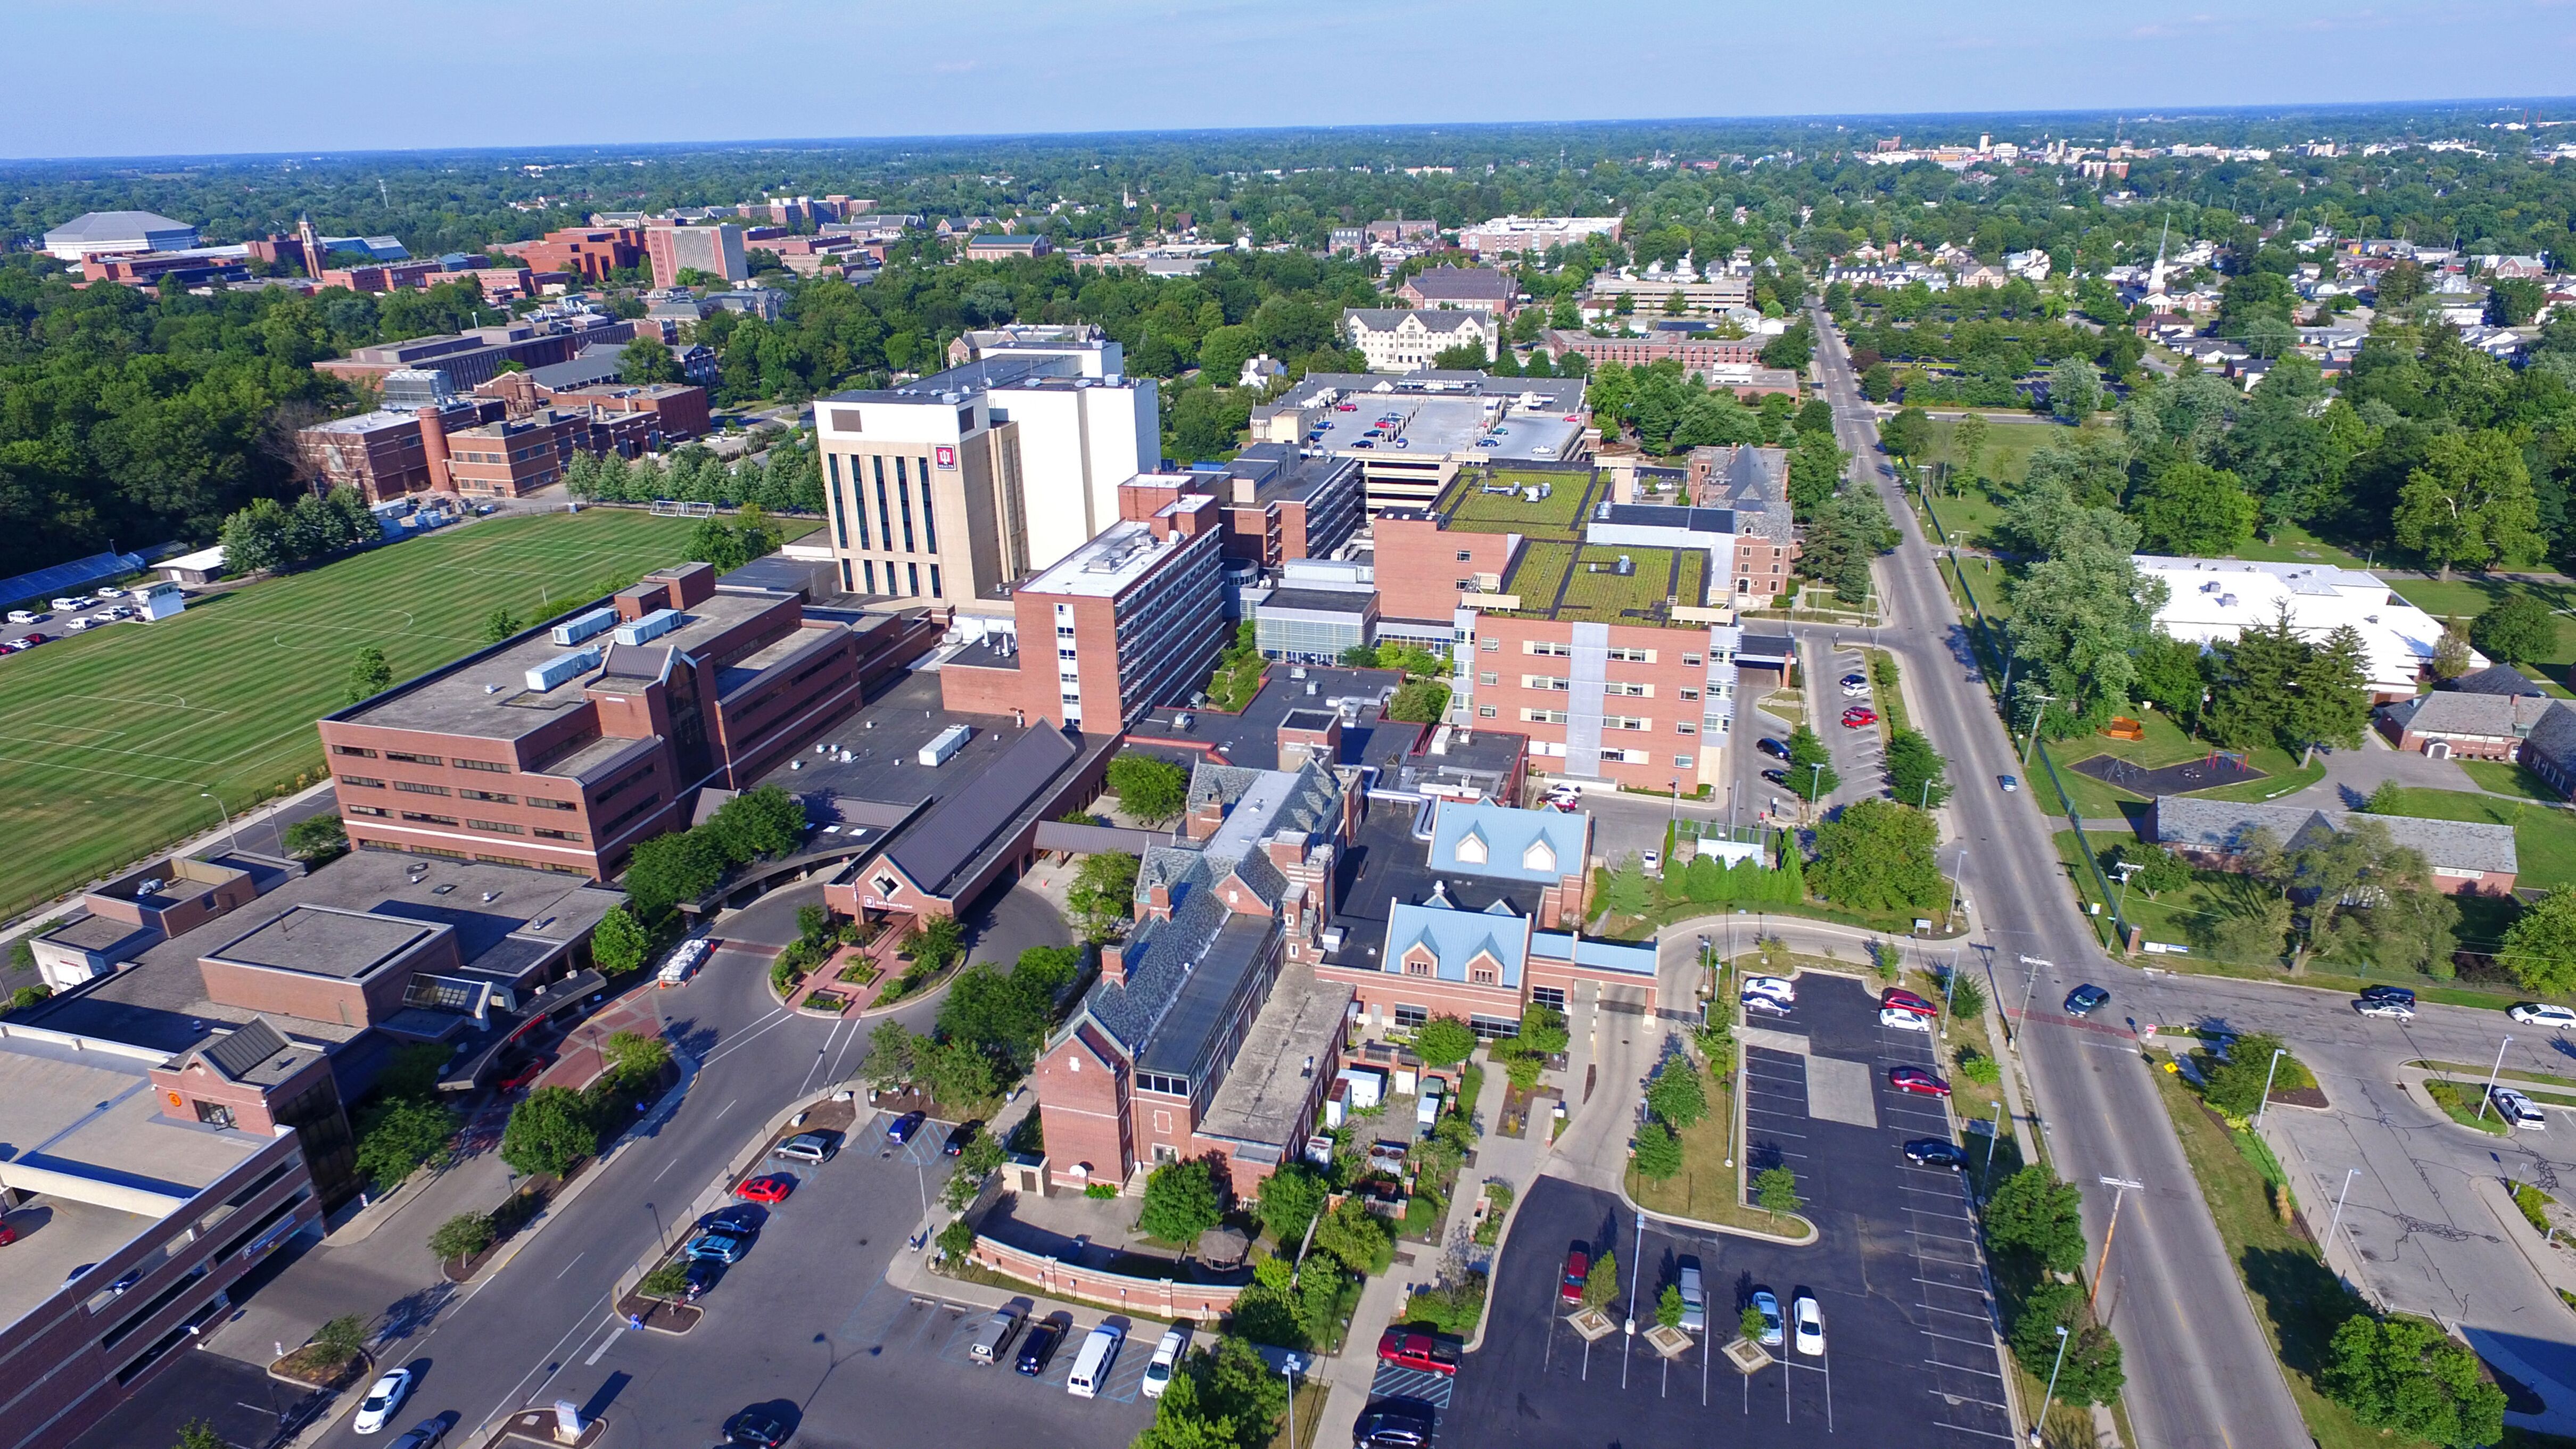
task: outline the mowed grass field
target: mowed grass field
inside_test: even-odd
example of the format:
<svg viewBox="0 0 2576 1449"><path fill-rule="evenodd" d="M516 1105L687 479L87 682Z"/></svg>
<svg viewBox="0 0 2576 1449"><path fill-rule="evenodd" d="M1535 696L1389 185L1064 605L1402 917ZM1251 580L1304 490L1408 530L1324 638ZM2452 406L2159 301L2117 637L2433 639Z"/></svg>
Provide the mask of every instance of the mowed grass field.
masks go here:
<svg viewBox="0 0 2576 1449"><path fill-rule="evenodd" d="M222 822L210 791L237 814L258 801L322 778L323 760L314 721L343 705L353 656L366 644L381 648L400 681L481 648L486 617L504 607L528 625L655 568L683 561L692 522L619 509L479 520L379 549L305 573L193 600L182 616L150 624L127 624L57 639L36 650L0 659L0 816L10 848L0 852L0 915L13 915Z"/></svg>

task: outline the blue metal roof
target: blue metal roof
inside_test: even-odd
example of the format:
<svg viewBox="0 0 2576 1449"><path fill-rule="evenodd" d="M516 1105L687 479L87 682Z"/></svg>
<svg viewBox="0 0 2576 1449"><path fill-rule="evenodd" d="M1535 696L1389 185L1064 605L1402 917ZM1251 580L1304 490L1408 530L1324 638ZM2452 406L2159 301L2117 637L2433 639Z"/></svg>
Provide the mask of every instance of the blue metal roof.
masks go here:
<svg viewBox="0 0 2576 1449"><path fill-rule="evenodd" d="M1433 872L1554 884L1564 876L1580 874L1585 868L1589 818L1581 814L1523 809L1442 799L1437 806L1429 863Z"/></svg>
<svg viewBox="0 0 2576 1449"><path fill-rule="evenodd" d="M1469 964L1479 955L1491 955L1498 969L1499 985L1518 988L1529 949L1530 926L1524 917L1496 911L1463 911L1435 905L1398 904L1391 906L1385 947L1380 958L1382 969L1395 974L1407 973L1406 954L1418 946L1427 948L1434 960L1435 979L1461 983L1469 982Z"/></svg>
<svg viewBox="0 0 2576 1449"><path fill-rule="evenodd" d="M0 580L0 604L50 597L64 590L79 588L144 569L148 565L143 554L104 552L80 559Z"/></svg>
<svg viewBox="0 0 2576 1449"><path fill-rule="evenodd" d="M1532 936L1532 953L1551 960L1570 960L1578 965L1651 977L1657 973L1657 948L1653 943L1629 944L1590 938L1577 938L1565 933L1539 932Z"/></svg>

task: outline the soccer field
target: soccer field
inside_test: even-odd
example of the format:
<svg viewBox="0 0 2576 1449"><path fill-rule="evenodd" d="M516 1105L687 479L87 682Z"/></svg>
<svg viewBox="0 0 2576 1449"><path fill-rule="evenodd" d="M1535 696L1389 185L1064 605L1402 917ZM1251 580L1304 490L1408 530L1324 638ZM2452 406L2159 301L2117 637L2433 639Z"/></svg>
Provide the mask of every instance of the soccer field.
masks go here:
<svg viewBox="0 0 2576 1449"><path fill-rule="evenodd" d="M480 520L369 552L305 573L195 600L178 618L72 635L0 661L0 861L0 915L11 915L144 858L158 848L222 822L209 790L234 811L322 777L323 763L314 721L342 705L353 656L369 643L382 649L399 681L481 648L484 622L493 609L508 608L524 625L588 600L655 567L682 562L692 522L619 509Z"/></svg>

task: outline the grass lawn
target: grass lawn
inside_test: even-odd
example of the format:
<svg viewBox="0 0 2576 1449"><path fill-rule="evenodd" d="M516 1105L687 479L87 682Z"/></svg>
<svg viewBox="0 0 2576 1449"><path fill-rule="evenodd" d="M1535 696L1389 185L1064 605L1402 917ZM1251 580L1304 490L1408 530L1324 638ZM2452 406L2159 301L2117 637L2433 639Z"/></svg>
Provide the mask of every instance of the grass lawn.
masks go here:
<svg viewBox="0 0 2576 1449"><path fill-rule="evenodd" d="M1632 1199L1648 1210L1690 1219L1783 1234L1798 1233L1801 1220L1748 1205L1744 1200L1747 1177L1735 1144L1737 1072L1730 1071L1709 1081L1709 1112L1699 1121L1677 1133L1683 1152L1681 1171L1661 1182L1645 1178L1630 1167L1625 1185ZM1740 976L1760 972L1760 957L1747 952L1721 969L1716 1002L1734 1000L1733 982ZM1727 1008L1729 1021L1740 1018L1740 1008ZM1740 1067L1742 1046L1735 1047Z"/></svg>
<svg viewBox="0 0 2576 1449"><path fill-rule="evenodd" d="M2576 882L2576 812L2459 791L2401 788L2391 813L2422 818L2505 824L2513 827L2519 860L2518 886L2552 888Z"/></svg>
<svg viewBox="0 0 2576 1449"><path fill-rule="evenodd" d="M1945 536L1949 543L1959 546L1988 547L1990 532L2001 516L2003 506L1977 485L1961 485L1955 489L1944 486L1929 502L1928 510L1937 517L1939 529L1934 542Z"/></svg>
<svg viewBox="0 0 2576 1449"><path fill-rule="evenodd" d="M2314 1243L2276 1213L2265 1176L2227 1128L2201 1105L2176 1074L2156 1071L2159 1090L2231 1260L2235 1263L2262 1329L2282 1361L2293 1396L2320 1449L2406 1449L2414 1443L2363 1425L2349 1410L2323 1396L2315 1384L2334 1331L2361 1306L2319 1259Z"/></svg>
<svg viewBox="0 0 2576 1449"><path fill-rule="evenodd" d="M2465 628L2475 617L2513 594L2529 594L2553 610L2576 607L2576 591L2565 587L2462 577L2447 581L2407 578L2389 581L2395 592L2439 619L2456 620ZM2576 668L2576 617L2562 614L2553 617L2554 643L2540 658L2519 665L2523 672L2564 694L2571 682L2571 668Z"/></svg>
<svg viewBox="0 0 2576 1449"><path fill-rule="evenodd" d="M2284 525L2269 542L2259 538L2238 547L2231 556L2252 561L2300 563L2319 562L2359 570L2371 568L2372 560L2323 541L2294 525Z"/></svg>
<svg viewBox="0 0 2576 1449"><path fill-rule="evenodd" d="M2556 805L2564 803L2564 797L2528 767L2517 763L2488 761L2460 761L2461 768L2480 786L2488 791Z"/></svg>
<svg viewBox="0 0 2576 1449"><path fill-rule="evenodd" d="M2428 1080L2424 1085L2428 1097L2456 1122L2491 1135L2508 1136L2511 1129L2494 1110L2480 1110L2484 1094L2482 1076L2472 1067L2468 1081Z"/></svg>
<svg viewBox="0 0 2576 1449"><path fill-rule="evenodd" d="M591 599L653 567L681 562L692 523L624 509L483 520L361 554L319 569L206 597L175 619L73 635L0 666L0 789L17 846L0 865L0 912L14 913L142 859L177 838L222 824L211 791L237 814L259 800L321 779L324 764L313 721L343 704L347 673L360 647L382 648L400 681L483 647L482 622L498 607L529 623Z"/></svg>
<svg viewBox="0 0 2576 1449"><path fill-rule="evenodd" d="M2048 421L2015 422L2002 420L2017 415L2000 411L1991 415L1979 461L1980 471L1985 477L2016 486L2026 477L2029 458L2043 440L2056 437L2072 442L2076 431ZM1955 467L1957 461L1951 447L1957 426L1956 420L1933 419L1930 423L1930 445L1924 462ZM1951 523L1944 509L1944 524Z"/></svg>

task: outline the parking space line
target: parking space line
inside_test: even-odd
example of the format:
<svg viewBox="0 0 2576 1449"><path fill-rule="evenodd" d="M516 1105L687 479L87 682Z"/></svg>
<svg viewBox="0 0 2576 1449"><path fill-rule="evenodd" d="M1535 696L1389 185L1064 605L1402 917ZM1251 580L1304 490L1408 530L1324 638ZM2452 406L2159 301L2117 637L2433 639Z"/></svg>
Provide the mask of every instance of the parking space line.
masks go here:
<svg viewBox="0 0 2576 1449"><path fill-rule="evenodd" d="M2003 1375L1998 1372L1976 1368L1968 1365L1954 1364L1939 1360L1927 1358L1922 1362L1933 1367L1971 1373L1983 1377L2002 1381Z"/></svg>
<svg viewBox="0 0 2576 1449"><path fill-rule="evenodd" d="M1954 1429L1961 1432L1978 1435L1982 1437L2003 1440L2007 1442L2017 1442L2013 1435L1949 1423L1945 1421L1934 1421L1934 1428Z"/></svg>
<svg viewBox="0 0 2576 1449"><path fill-rule="evenodd" d="M1955 1335L1943 1334L1931 1329L1917 1330L1927 1336L1950 1341L1970 1344L1991 1350L1992 1342L1991 1336L1980 1339L1961 1338Z"/></svg>

